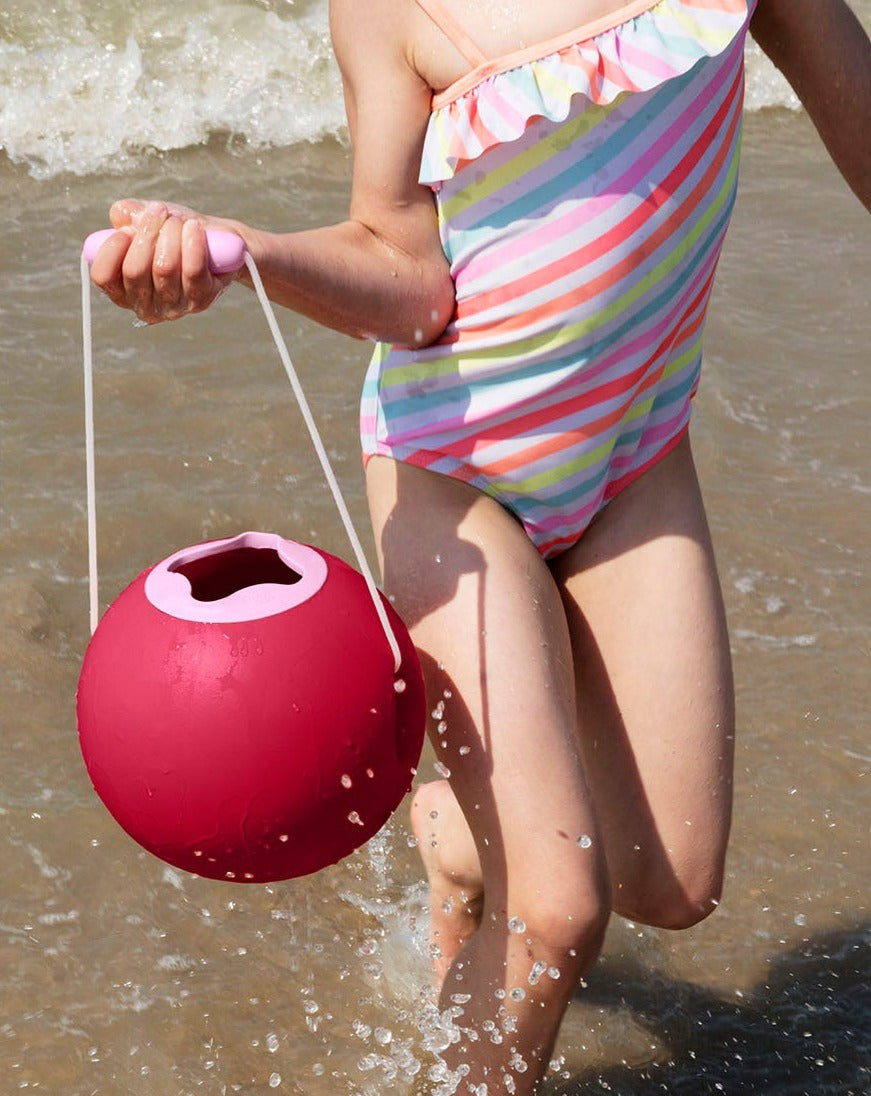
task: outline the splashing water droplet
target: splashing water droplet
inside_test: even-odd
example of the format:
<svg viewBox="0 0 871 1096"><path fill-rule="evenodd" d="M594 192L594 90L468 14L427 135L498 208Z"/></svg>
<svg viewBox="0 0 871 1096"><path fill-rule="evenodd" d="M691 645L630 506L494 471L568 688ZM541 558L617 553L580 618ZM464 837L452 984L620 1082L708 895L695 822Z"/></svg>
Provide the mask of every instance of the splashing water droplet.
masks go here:
<svg viewBox="0 0 871 1096"><path fill-rule="evenodd" d="M519 1002L525 999L526 994L524 989L517 987L512 989L509 993L510 998L514 1001Z"/></svg>
<svg viewBox="0 0 871 1096"><path fill-rule="evenodd" d="M279 1087L281 1085L282 1079L280 1074L274 1071L270 1076L268 1081L269 1087L274 1089Z"/></svg>
<svg viewBox="0 0 871 1096"><path fill-rule="evenodd" d="M526 924L520 917L512 917L508 922L508 928L511 933L520 934L526 931Z"/></svg>
<svg viewBox="0 0 871 1096"><path fill-rule="evenodd" d="M436 761L434 764L434 769L438 775L446 779L450 779L451 772L449 768L440 761Z"/></svg>
<svg viewBox="0 0 871 1096"><path fill-rule="evenodd" d="M541 961L537 961L533 964L528 977L528 981L530 985L536 985L539 983L541 976L547 968L547 964Z"/></svg>
<svg viewBox="0 0 871 1096"><path fill-rule="evenodd" d="M344 788L350 788L353 784L351 777L346 773L341 775L341 783Z"/></svg>
<svg viewBox="0 0 871 1096"><path fill-rule="evenodd" d="M372 1033L371 1027L359 1019L355 1019L352 1024L352 1029L355 1035L362 1040L368 1040Z"/></svg>
<svg viewBox="0 0 871 1096"><path fill-rule="evenodd" d="M468 745L464 745L459 748L459 753L462 757L468 755L471 751L471 747L467 746Z"/></svg>
<svg viewBox="0 0 871 1096"><path fill-rule="evenodd" d="M583 849L587 849L591 847L593 843L591 837L586 834L582 834L577 840L577 845Z"/></svg>
<svg viewBox="0 0 871 1096"><path fill-rule="evenodd" d="M348 821L355 825L363 826L364 824L358 812L356 810L350 812L347 816Z"/></svg>
<svg viewBox="0 0 871 1096"><path fill-rule="evenodd" d="M406 689L406 683L403 679L399 678L394 683L394 691L398 694L404 693Z"/></svg>

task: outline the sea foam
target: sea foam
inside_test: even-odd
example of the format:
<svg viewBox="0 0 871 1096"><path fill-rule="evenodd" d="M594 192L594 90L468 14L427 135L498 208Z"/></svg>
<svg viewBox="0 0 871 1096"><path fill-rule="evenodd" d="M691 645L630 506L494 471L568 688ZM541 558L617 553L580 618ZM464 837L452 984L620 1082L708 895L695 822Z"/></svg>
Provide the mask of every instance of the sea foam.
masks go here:
<svg viewBox="0 0 871 1096"><path fill-rule="evenodd" d="M330 46L326 0L268 0L214 3L209 0L187 0L184 20L167 0L132 6L110 0L95 13L87 0L73 0L51 14L22 0L13 1L2 14L3 34L0 43L0 145L11 162L24 165L34 178L127 171L152 154L193 147L216 139L257 148L282 147L329 136L346 138L340 79ZM747 107L750 111L774 107L796 109L799 103L785 82L752 42L748 47Z"/></svg>

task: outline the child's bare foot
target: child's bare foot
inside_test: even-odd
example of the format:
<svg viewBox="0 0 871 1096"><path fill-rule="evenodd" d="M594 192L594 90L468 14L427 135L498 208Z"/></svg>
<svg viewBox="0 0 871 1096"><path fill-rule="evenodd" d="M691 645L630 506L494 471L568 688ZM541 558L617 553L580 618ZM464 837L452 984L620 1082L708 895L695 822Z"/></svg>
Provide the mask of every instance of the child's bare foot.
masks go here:
<svg viewBox="0 0 871 1096"><path fill-rule="evenodd" d="M431 914L430 943L434 971L439 989L448 969L465 942L477 928L480 922L483 903L483 882L479 860L470 829L448 782L441 780L418 786L411 807L411 823L429 881Z"/></svg>

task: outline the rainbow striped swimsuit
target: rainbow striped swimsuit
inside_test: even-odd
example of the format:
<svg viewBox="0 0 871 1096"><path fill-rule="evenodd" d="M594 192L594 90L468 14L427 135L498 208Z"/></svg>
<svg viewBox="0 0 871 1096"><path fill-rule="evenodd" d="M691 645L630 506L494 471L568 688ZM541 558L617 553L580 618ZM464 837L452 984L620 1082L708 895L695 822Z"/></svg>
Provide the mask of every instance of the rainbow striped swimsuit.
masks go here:
<svg viewBox="0 0 871 1096"><path fill-rule="evenodd" d="M360 414L364 458L378 453L463 480L492 496L516 515L545 559L573 545L606 502L672 449L687 430L701 366L703 328L713 277L735 198L740 144L745 38L755 0L635 0L615 14L541 46L488 63L434 0L417 0L468 57L473 71L433 99L419 179L434 190L442 242L456 287L456 314L436 343L422 348L377 344L364 384Z"/></svg>

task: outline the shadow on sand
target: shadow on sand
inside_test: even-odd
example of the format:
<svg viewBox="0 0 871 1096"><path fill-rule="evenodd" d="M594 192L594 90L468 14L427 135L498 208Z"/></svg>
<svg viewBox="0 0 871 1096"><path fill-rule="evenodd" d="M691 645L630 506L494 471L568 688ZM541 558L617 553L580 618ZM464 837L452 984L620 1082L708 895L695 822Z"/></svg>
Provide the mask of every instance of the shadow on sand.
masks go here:
<svg viewBox="0 0 871 1096"><path fill-rule="evenodd" d="M657 1092L690 1096L859 1096L871 1095L871 924L851 931L822 934L772 961L770 977L742 998L724 999L692 983L671 980L654 972L647 975L636 964L602 958L580 1000L606 1008L629 1008L639 1023L671 1050L668 1061L633 1067L615 1067L548 1086L550 1096L654 1096Z"/></svg>

